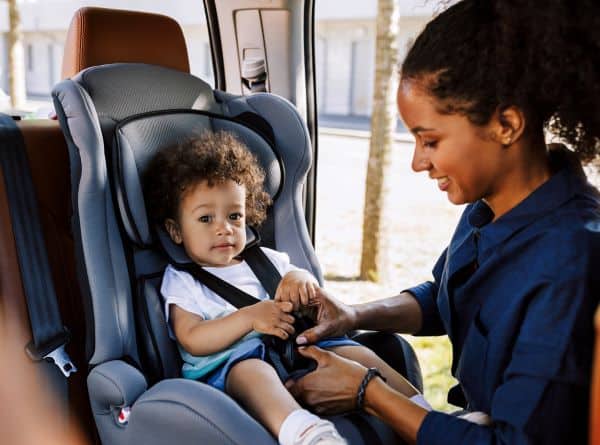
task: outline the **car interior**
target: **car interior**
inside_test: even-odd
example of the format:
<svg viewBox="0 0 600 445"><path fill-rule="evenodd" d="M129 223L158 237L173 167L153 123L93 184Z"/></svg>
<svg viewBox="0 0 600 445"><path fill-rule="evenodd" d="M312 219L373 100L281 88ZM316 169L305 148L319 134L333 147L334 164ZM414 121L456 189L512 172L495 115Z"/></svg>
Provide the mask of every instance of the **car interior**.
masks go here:
<svg viewBox="0 0 600 445"><path fill-rule="evenodd" d="M73 17L64 51L63 80L52 90L56 119L14 121L5 115L2 126L3 157L0 172L0 246L0 300L4 325L25 327L25 336L19 339L34 365L42 368L56 394L57 409L81 427L90 443L164 443L177 436L179 443L276 443L275 439L230 397L203 383L181 378L181 363L175 344L168 335L159 288L163 269L169 261L189 261L160 228L152 227L146 215L140 178L150 157L158 150L206 130L230 130L255 153L267 174L266 188L274 201L260 235L263 244L287 252L293 263L312 272L322 283L322 275L313 247L316 129L312 32L312 2L279 1L268 4L243 0L228 2L205 1L217 88L190 74L188 56L181 28L173 19L159 14L90 7L81 8ZM356 339L368 345L422 390L420 370L413 350L400 336L380 333L357 333ZM394 431L371 415L351 413L332 418L341 434L352 444L399 443Z"/></svg>
<svg viewBox="0 0 600 445"><path fill-rule="evenodd" d="M84 6L73 16L64 50L62 78L52 92L56 117L49 119L16 120L9 116L0 118L0 253L0 326L28 357L30 365L41 371L54 395L55 409L82 430L88 443L120 444L138 442L152 444L172 442L218 444L277 443L275 438L228 396L203 383L181 378L181 362L174 342L169 338L159 289L162 272L168 262L189 261L160 228L152 227L146 215L140 178L150 157L162 148L205 130L230 130L250 147L267 173L266 189L275 201L259 234L263 244L287 252L294 263L310 271L323 282L313 245L317 143L314 71L314 1L204 0L216 83L215 88L189 73L188 51L178 22L161 14ZM400 336L380 333L357 333L355 338L371 348L422 390L420 369L413 350ZM362 413L348 413L331 419L350 444L384 444L401 443L393 431L375 417ZM591 399L590 444L600 443L600 381L600 311L596 317L596 346Z"/></svg>

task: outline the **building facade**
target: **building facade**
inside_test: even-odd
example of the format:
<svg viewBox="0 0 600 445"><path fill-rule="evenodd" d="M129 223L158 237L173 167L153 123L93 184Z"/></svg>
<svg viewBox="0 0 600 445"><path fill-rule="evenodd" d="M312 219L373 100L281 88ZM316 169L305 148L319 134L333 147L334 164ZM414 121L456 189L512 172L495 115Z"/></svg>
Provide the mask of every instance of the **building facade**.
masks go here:
<svg viewBox="0 0 600 445"><path fill-rule="evenodd" d="M187 43L192 73L211 83L213 79L208 35L202 2L198 0L94 0L20 0L27 96L42 99L48 97L53 86L60 81L63 49L70 20L76 10L83 6L95 6L163 13L176 19L182 26ZM374 68L377 0L316 0L316 49L317 101L321 113L336 115L370 115L371 108ZM400 30L398 46L401 59L408 43L432 16L432 9L411 4L423 4L422 0L398 0L400 4ZM8 8L3 1L0 5L0 31L4 36L0 41L0 87L5 93L8 89L7 52Z"/></svg>

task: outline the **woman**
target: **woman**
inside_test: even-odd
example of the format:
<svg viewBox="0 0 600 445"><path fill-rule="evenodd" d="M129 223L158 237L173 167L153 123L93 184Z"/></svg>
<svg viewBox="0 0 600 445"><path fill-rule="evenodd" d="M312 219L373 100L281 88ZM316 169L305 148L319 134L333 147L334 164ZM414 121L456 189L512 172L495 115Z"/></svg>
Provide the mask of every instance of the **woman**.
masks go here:
<svg viewBox="0 0 600 445"><path fill-rule="evenodd" d="M389 387L375 372L310 345L301 351L319 362L318 370L289 385L292 393L321 413L346 411L358 407L385 420L410 444L544 444L585 443L587 437L589 377L593 336L592 318L600 293L600 280L596 277L600 262L600 202L596 190L588 184L578 159L589 160L600 150L600 57L599 6L593 1L497 1L465 0L450 7L430 22L414 43L403 64L397 99L400 116L416 138L412 169L428 173L453 204L468 203L450 243L433 268L433 281L415 286L390 299L349 307L321 291L317 326L299 335L299 344L311 344L321 337L342 334L351 329L368 329L432 335L448 334L453 346L453 373L461 384L451 390L448 399L479 418L478 424L459 417L422 408ZM546 147L544 131L548 130L570 145L574 152L562 146Z"/></svg>

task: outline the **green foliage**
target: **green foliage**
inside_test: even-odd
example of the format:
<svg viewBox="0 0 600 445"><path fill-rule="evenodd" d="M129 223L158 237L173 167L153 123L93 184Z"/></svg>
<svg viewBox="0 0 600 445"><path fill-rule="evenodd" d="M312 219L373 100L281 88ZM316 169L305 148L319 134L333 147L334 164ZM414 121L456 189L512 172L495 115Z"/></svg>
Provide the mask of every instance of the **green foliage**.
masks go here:
<svg viewBox="0 0 600 445"><path fill-rule="evenodd" d="M452 355L452 349L447 336L433 337L416 337L406 336L406 338L415 349L419 360L423 376L425 397L428 402L432 405L434 409L446 412L457 411L458 407L447 403L447 396L449 389L458 382L453 378L450 371Z"/></svg>

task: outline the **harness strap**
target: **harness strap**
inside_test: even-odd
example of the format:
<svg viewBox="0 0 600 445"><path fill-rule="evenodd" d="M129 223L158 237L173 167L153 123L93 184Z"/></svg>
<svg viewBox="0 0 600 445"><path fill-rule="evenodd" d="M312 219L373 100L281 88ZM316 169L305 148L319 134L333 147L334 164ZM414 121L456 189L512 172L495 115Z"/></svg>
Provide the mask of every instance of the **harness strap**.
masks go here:
<svg viewBox="0 0 600 445"><path fill-rule="evenodd" d="M172 261L171 263L175 268L186 271L199 281L238 309L247 306L260 302L260 300L256 298L209 272L201 266L193 262L180 263ZM281 276L279 272L260 247L260 238L257 232L251 228L254 238L246 247L241 256L247 263L262 285L265 289L271 299L273 299L277 288L281 280Z"/></svg>
<svg viewBox="0 0 600 445"><path fill-rule="evenodd" d="M244 307L260 302L260 300L254 297L216 276L205 270L203 267L192 262L190 263L181 263L173 264L175 268L186 271L199 281L238 309Z"/></svg>
<svg viewBox="0 0 600 445"><path fill-rule="evenodd" d="M261 248L258 243L255 243L243 251L241 255L247 263L269 295L271 299L274 299L277 288L282 278L280 273Z"/></svg>

